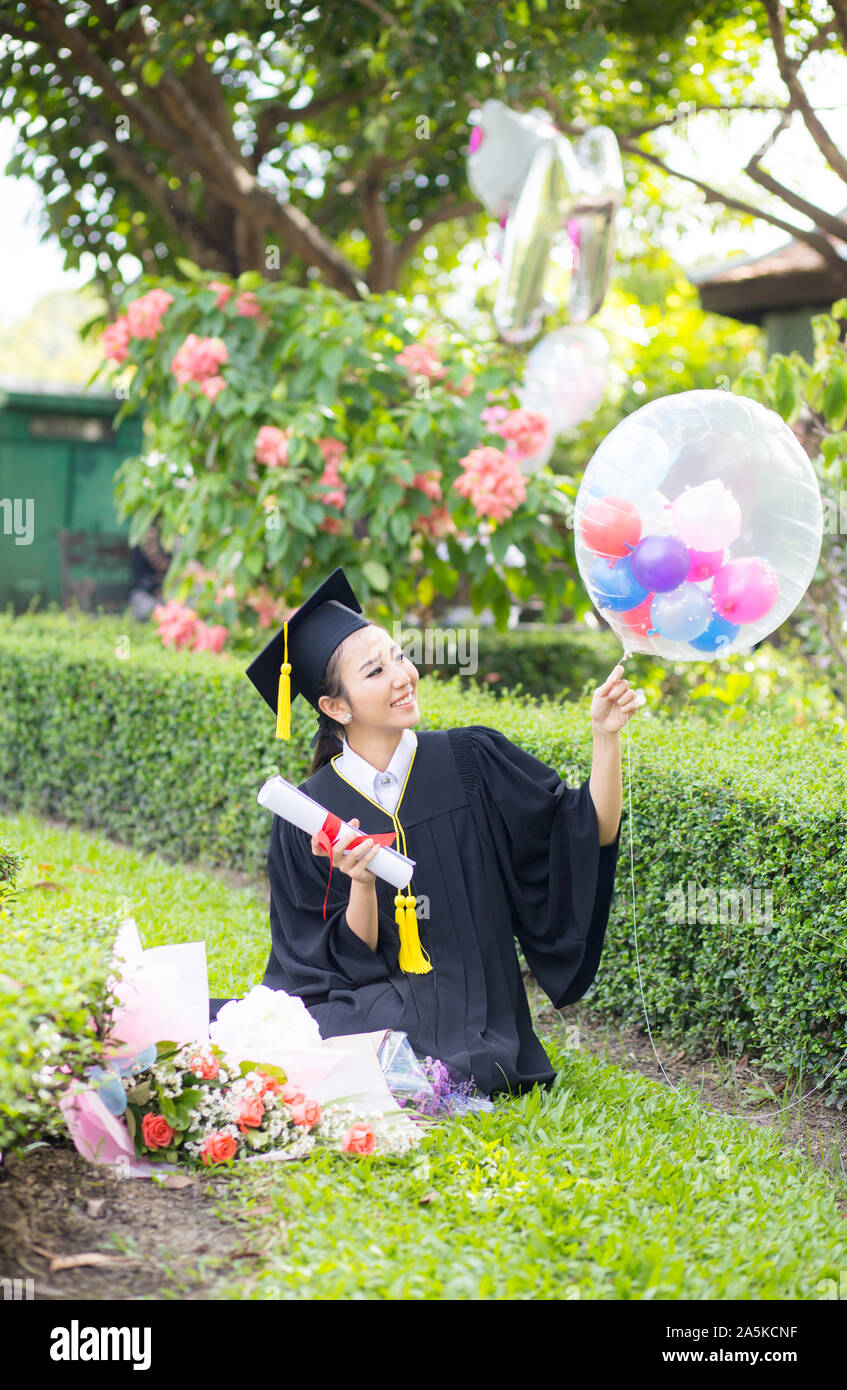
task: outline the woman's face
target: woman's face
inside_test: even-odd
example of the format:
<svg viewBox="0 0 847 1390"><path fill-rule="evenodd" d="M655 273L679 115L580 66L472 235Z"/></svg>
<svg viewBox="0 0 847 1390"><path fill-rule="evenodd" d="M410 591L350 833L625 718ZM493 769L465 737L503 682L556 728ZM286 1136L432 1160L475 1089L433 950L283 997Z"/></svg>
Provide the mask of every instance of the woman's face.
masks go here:
<svg viewBox="0 0 847 1390"><path fill-rule="evenodd" d="M419 675L416 668L384 629L372 624L355 632L344 641L341 659L341 678L350 698L349 711L353 715L347 727L390 729L400 730L414 725L420 718L416 696ZM348 710L347 702L326 700L327 712L335 718ZM410 694L410 698L400 704L395 703Z"/></svg>

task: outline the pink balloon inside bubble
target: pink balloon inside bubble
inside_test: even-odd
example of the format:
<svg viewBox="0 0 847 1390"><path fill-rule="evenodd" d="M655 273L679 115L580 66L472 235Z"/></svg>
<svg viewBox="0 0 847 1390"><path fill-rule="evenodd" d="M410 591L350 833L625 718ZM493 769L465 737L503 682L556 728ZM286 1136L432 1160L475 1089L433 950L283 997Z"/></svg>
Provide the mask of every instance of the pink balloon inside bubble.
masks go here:
<svg viewBox="0 0 847 1390"><path fill-rule="evenodd" d="M472 129L469 141L469 153L473 154L481 144L484 137L483 128L479 125L475 125Z"/></svg>
<svg viewBox="0 0 847 1390"><path fill-rule="evenodd" d="M673 502L671 509L676 533L686 545L701 551L713 551L731 544L740 534L742 522L741 508L733 495L719 479L712 479L697 487L685 489Z"/></svg>
<svg viewBox="0 0 847 1390"><path fill-rule="evenodd" d="M723 549L708 551L690 550L691 564L686 579L691 582L699 582L714 576L720 568L724 558L725 550Z"/></svg>
<svg viewBox="0 0 847 1390"><path fill-rule="evenodd" d="M779 585L776 573L768 562L756 557L741 557L727 562L718 570L711 585L710 594L715 608L720 615L739 625L756 621L763 617L775 606L779 593Z"/></svg>

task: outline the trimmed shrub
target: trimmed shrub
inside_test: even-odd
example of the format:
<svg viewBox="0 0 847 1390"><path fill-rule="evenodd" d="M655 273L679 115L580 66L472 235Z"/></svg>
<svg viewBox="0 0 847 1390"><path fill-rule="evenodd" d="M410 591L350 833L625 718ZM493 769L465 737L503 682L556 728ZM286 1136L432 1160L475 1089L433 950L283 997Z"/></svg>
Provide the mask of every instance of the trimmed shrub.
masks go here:
<svg viewBox="0 0 847 1390"><path fill-rule="evenodd" d="M804 1071L804 1090L835 1069L844 1047L847 863L844 829L845 734L838 723L800 730L780 723L765 709L732 726L732 738L689 713L669 716L661 709L635 718L624 737L624 816L615 902L591 1005L634 1023L642 1018L640 987L652 1026L694 1048L719 1046L781 1071ZM296 784L307 775L315 720L309 707L295 708L291 742L275 741L272 717L234 660L205 653L175 653L132 641L128 655L117 656L112 626L79 620L51 640L20 622L4 628L0 669L0 789L7 804L58 816L168 857L263 871L271 819L255 802L263 778L277 769ZM587 704L518 703L453 679L421 679L421 729L481 723L494 726L575 784L590 774L591 732ZM631 831L641 983L633 938L629 835ZM843 1068L827 1081L828 1099L847 1098ZM627 757L631 758L632 818L629 813Z"/></svg>

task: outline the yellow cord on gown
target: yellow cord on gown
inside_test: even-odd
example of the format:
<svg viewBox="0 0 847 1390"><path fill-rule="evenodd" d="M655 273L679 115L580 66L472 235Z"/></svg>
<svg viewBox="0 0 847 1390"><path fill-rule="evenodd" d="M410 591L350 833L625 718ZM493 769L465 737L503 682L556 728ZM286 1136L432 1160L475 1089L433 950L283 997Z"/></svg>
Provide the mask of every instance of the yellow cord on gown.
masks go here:
<svg viewBox="0 0 847 1390"><path fill-rule="evenodd" d="M403 973L430 973L433 968L430 958L420 942L418 922L415 909L416 897L411 891L411 878L404 893L398 891L395 897L395 916L400 942L398 964ZM406 844L405 833L396 812L389 812L371 797L365 797L391 817L398 837L398 845L402 843L402 853L406 856ZM397 805L401 804L417 749L415 747ZM336 773L350 785L354 785L335 767L335 761L343 755L337 754L331 760Z"/></svg>

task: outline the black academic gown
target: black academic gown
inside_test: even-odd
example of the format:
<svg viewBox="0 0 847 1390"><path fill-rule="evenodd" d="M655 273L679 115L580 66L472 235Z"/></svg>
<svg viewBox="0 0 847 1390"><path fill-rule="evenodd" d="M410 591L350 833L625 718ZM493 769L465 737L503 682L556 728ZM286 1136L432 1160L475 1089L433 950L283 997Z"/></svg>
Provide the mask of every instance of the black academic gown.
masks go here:
<svg viewBox="0 0 847 1390"><path fill-rule="evenodd" d="M330 860L312 854L309 834L274 816L268 855L272 948L263 984L301 997L326 1037L390 1028L404 1031L417 1055L438 1058L487 1093L525 1091L556 1076L534 1030L515 948L516 937L534 976L558 1009L580 998L594 980L602 950L614 886L620 831L613 843L600 848L596 815L587 780L576 789L565 784L555 771L491 727L479 726L417 733L417 749L397 814L406 835L406 853L416 861L410 889L418 898L419 935L434 967L429 974L404 974L398 967L399 938L394 915L394 887L377 877L378 943L375 953L346 924L351 880L334 868L322 919ZM366 834L393 830L391 814L343 779L329 762L299 787L345 821L357 817Z"/></svg>

